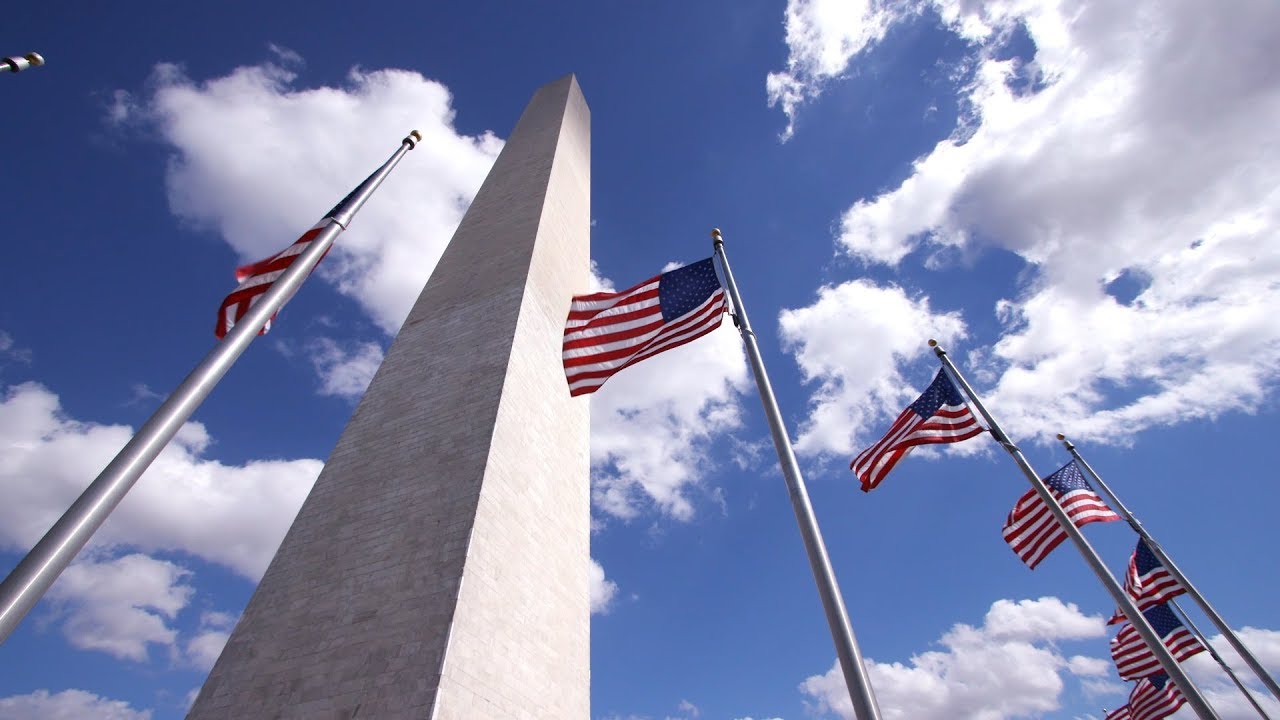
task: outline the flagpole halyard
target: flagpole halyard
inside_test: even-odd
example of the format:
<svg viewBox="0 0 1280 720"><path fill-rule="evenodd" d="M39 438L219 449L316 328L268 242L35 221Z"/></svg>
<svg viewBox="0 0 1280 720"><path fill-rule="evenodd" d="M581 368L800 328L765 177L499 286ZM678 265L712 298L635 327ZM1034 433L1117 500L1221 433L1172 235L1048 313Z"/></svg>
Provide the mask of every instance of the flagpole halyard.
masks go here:
<svg viewBox="0 0 1280 720"><path fill-rule="evenodd" d="M1208 703L1129 596L1120 586L1079 529L1069 518L1022 453L994 419L936 340L930 339L929 343L951 380L963 391L973 406L985 420L992 435L1010 455L1063 529L1075 544L1087 563L1170 677L1181 690L1188 703L1202 720L1218 720L1218 716Z"/></svg>
<svg viewBox="0 0 1280 720"><path fill-rule="evenodd" d="M0 643L4 642L70 563L162 450L240 356L276 311L293 295L351 219L420 136L414 131L388 160L327 216L335 221L325 226L310 244L217 345L199 363L46 534L0 584Z"/></svg>
<svg viewBox="0 0 1280 720"><path fill-rule="evenodd" d="M1221 617L1207 600L1171 560L1160 545L1148 532L1145 527L1123 503L1067 438L1060 432L1057 437L1072 456L1075 461L1113 502L1120 514L1137 534L1145 541L1148 547L1173 578L1185 589L1187 593L1201 608L1272 695L1280 700L1280 686L1244 644L1226 621Z"/></svg>
<svg viewBox="0 0 1280 720"><path fill-rule="evenodd" d="M724 250L724 241L719 228L711 230L715 254L720 263L734 311L735 322L744 343L769 424L772 437L802 537L833 639L839 661L857 720L880 720L880 713L871 683L850 622L800 470L758 348L756 337L751 328Z"/></svg>

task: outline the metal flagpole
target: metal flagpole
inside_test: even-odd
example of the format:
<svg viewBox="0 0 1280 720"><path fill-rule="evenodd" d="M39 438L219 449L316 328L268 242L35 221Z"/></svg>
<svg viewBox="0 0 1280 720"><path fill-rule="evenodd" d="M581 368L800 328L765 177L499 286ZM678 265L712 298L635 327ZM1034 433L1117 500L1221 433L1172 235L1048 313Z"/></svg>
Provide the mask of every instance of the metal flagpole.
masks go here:
<svg viewBox="0 0 1280 720"><path fill-rule="evenodd" d="M1081 532L1069 518L1018 448L1009 438L979 400L976 394L951 361L944 349L932 338L929 342L951 380L964 391L975 409L983 416L992 435L1010 455L1063 529L1072 540L1097 577L1111 595L1170 677L1182 691L1188 703L1202 720L1218 720L1218 716L1210 706L1143 615L1108 570Z"/></svg>
<svg viewBox="0 0 1280 720"><path fill-rule="evenodd" d="M22 56L12 56L0 58L0 72L7 72L16 73L31 67L37 67L44 64L46 60L38 53L32 52Z"/></svg>
<svg viewBox="0 0 1280 720"><path fill-rule="evenodd" d="M848 617L804 483L759 351L755 335L751 328L725 253L723 238L718 228L711 231L715 253L724 272L725 282L734 307L735 319L745 346L770 427L772 437L836 649L839 661L857 720L880 720L881 716L867 672Z"/></svg>
<svg viewBox="0 0 1280 720"><path fill-rule="evenodd" d="M333 242L408 150L422 139L416 130L403 140L400 148L326 217L332 219L266 293L179 385L128 443L0 585L0 644L4 641L70 563L138 479L262 329L265 323L296 291Z"/></svg>
<svg viewBox="0 0 1280 720"><path fill-rule="evenodd" d="M1143 539L1156 557L1171 575L1201 607L1208 618L1217 626L1224 636L1273 696L1280 700L1280 686L1264 668L1225 621L1165 553L1162 547L1151 536L1142 524L1122 502L1063 434L1059 434L1058 438L1070 453L1074 460L1107 495L1125 520Z"/></svg>
<svg viewBox="0 0 1280 720"><path fill-rule="evenodd" d="M1264 720L1271 720L1265 711L1231 668L1209 642L1205 636L1181 607L1174 598L1166 601L1174 609L1184 624L1206 649L1210 655L1227 675Z"/></svg>

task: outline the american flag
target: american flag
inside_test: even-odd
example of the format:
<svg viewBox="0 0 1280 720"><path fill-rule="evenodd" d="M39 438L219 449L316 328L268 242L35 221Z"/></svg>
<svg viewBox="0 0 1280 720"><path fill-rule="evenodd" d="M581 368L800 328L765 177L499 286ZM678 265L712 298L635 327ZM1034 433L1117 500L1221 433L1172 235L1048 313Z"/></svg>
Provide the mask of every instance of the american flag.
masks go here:
<svg viewBox="0 0 1280 720"><path fill-rule="evenodd" d="M959 442L980 434L983 430L954 385L946 375L944 370L940 370L932 383L918 399L902 411L883 438L865 450L852 461L850 467L860 480L862 491L867 492L876 487L900 460L915 446Z"/></svg>
<svg viewBox="0 0 1280 720"><path fill-rule="evenodd" d="M1133 717L1127 704L1115 710L1108 712L1104 711L1106 714L1104 720L1132 720Z"/></svg>
<svg viewBox="0 0 1280 720"><path fill-rule="evenodd" d="M1033 488L1020 498L1008 516L1002 532L1004 539L1023 562L1033 569L1055 548L1067 538L1067 534L1057 521L1050 510ZM1114 521L1120 519L1089 486L1074 463L1069 463L1043 480L1049 491L1077 528L1091 523Z"/></svg>
<svg viewBox="0 0 1280 720"><path fill-rule="evenodd" d="M1125 624L1111 643L1112 656L1122 679L1134 680L1162 672L1159 662L1132 624ZM1158 605L1142 612L1173 657L1180 662L1205 650L1204 646L1190 633L1167 605Z"/></svg>
<svg viewBox="0 0 1280 720"><path fill-rule="evenodd" d="M563 362L571 396L594 392L619 370L671 348L687 343L712 331L720 324L725 306L724 291L716 274L712 257L695 263L663 273L625 291L575 296L572 300L563 339Z"/></svg>
<svg viewBox="0 0 1280 720"><path fill-rule="evenodd" d="M1161 720L1175 713L1186 701L1176 684L1170 682L1167 674L1160 673L1143 679L1136 684L1130 696L1129 705L1132 720Z"/></svg>
<svg viewBox="0 0 1280 720"><path fill-rule="evenodd" d="M291 245L279 253L269 258L237 268L234 274L240 285L223 300L218 312L215 334L221 339L247 314L260 297L270 290L273 284L307 248L312 241L320 232L334 221L332 217L346 201L344 200L318 223ZM271 327L274 314L265 324L258 334L265 334Z"/></svg>
<svg viewBox="0 0 1280 720"><path fill-rule="evenodd" d="M1139 539L1135 551L1131 557L1125 579L1125 592L1134 599L1140 610L1144 610L1185 593L1185 590L1164 567L1143 539ZM1107 623L1116 624L1126 620L1122 612L1117 610L1114 616Z"/></svg>

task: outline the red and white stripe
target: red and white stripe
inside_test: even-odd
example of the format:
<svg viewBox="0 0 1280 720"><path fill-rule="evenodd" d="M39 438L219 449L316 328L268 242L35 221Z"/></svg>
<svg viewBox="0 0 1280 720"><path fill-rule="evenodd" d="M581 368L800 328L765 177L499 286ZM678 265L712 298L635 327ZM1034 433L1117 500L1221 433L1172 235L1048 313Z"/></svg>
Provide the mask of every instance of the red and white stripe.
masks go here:
<svg viewBox="0 0 1280 720"><path fill-rule="evenodd" d="M1002 533L1005 540L1023 562L1033 569L1054 549L1067 538L1067 534L1048 507L1033 488L1020 498L1008 516ZM1082 527L1090 523L1119 520L1118 516L1094 493L1088 489L1074 490L1062 495L1052 489L1050 491L1076 527Z"/></svg>
<svg viewBox="0 0 1280 720"><path fill-rule="evenodd" d="M1108 712L1105 716L1104 720L1132 720L1133 717L1127 704L1115 710Z"/></svg>
<svg viewBox="0 0 1280 720"><path fill-rule="evenodd" d="M941 444L958 442L979 435L983 430L966 404L941 406L935 414L928 418L923 418L909 406L896 419L884 437L858 455L849 466L859 479L863 491L868 492L878 486L899 461L914 447L929 444Z"/></svg>
<svg viewBox="0 0 1280 720"><path fill-rule="evenodd" d="M1178 687L1170 680L1165 682L1163 688L1158 688L1145 678L1136 685L1130 697L1129 706L1132 720L1162 720L1174 714L1186 701Z"/></svg>
<svg viewBox="0 0 1280 720"><path fill-rule="evenodd" d="M236 278L239 284L223 301L219 309L215 332L217 338L222 338L246 315L261 296L268 292L274 283L306 249L325 227L333 222L332 218L326 217L283 251L269 258L236 269ZM270 330L275 313L259 331L260 336Z"/></svg>
<svg viewBox="0 0 1280 720"><path fill-rule="evenodd" d="M1155 655L1143 640L1133 624L1126 624L1111 641L1111 653L1121 678L1127 680L1138 680L1164 671ZM1204 646L1184 627L1180 626L1168 634L1163 640L1170 653L1177 661L1181 662L1205 650Z"/></svg>
<svg viewBox="0 0 1280 720"><path fill-rule="evenodd" d="M659 297L660 275L625 291L575 296L572 301L563 340L563 361L571 397L594 392L612 375L622 369L661 352L689 342L714 330L721 322L725 304L723 289L717 290L695 309L664 324Z"/></svg>

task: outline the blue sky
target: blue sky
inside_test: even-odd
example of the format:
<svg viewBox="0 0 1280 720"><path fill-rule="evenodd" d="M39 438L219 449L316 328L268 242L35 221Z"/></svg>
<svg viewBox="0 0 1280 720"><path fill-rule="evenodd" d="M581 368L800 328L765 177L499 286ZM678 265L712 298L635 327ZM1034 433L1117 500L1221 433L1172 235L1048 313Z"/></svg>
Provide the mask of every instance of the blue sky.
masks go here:
<svg viewBox="0 0 1280 720"><path fill-rule="evenodd" d="M1109 598L1067 545L1030 573L999 538L1002 521L1027 484L987 437L908 457L874 493L862 494L846 465L934 376L928 337L942 340L1042 475L1069 460L1052 435L1065 430L1259 655L1280 672L1280 619L1275 612L1275 485L1280 286L1280 151L1273 134L1280 117L1280 9L1268 0L1091 2L1008 0L791 0L785 3L312 3L13 5L0 32L0 53L43 52L48 66L0 79L5 118L0 185L7 247L0 293L0 564L11 568L213 343L214 309L233 285L232 268L290 244L418 127L425 135L268 334L253 345L74 565L0 652L0 717L181 718L409 306L535 87L574 71L593 113L592 256L601 279L620 287L710 254L709 229L721 226L886 718L1088 718L1125 701L1107 654ZM592 398L593 520L592 716L596 718L849 718L821 609L738 337L729 328L625 371ZM1225 720L1251 712L1201 655L1187 663ZM1118 574L1135 536L1114 522L1085 531Z"/></svg>

